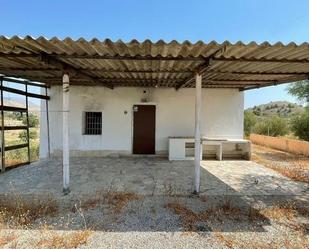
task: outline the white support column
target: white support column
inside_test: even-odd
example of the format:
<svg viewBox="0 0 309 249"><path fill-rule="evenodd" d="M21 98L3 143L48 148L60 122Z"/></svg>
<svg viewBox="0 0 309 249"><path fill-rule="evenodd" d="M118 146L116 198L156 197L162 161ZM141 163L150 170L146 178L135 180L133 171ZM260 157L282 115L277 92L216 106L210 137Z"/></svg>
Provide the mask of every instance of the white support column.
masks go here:
<svg viewBox="0 0 309 249"><path fill-rule="evenodd" d="M201 117L201 96L202 76L198 73L196 73L196 86L195 107L195 186L194 191L197 195L198 194L200 190L200 170L201 152L202 148L201 143L200 129Z"/></svg>
<svg viewBox="0 0 309 249"><path fill-rule="evenodd" d="M70 176L69 165L69 75L64 73L63 78L63 190L64 194L68 194L70 192L69 185Z"/></svg>

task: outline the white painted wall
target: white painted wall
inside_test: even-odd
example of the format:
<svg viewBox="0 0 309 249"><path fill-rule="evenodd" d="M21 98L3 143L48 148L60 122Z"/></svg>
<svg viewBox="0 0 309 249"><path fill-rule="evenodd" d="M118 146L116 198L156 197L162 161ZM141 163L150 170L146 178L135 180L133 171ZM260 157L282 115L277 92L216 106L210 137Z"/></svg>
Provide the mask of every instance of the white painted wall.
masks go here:
<svg viewBox="0 0 309 249"><path fill-rule="evenodd" d="M194 121L195 89L181 89L177 92L175 89L157 88L116 88L112 90L102 87L70 86L70 148L73 152L80 153L82 151L103 152L117 152L130 154L132 150L132 130L133 116L132 105L141 103L141 98L148 97L152 103L156 105L156 153L166 153L168 148L168 136L194 136ZM244 97L243 93L237 90L225 89L202 89L202 120L201 135L209 137L238 138L243 138L243 119ZM62 86L53 86L49 91L50 98L49 105L50 130L51 146L51 153L55 153L62 150ZM103 111L103 135L82 135L82 117L84 111ZM47 141L46 122L45 101L42 101L40 157L43 158L47 156ZM145 89L149 92L146 94L142 93ZM127 110L127 114L123 113Z"/></svg>

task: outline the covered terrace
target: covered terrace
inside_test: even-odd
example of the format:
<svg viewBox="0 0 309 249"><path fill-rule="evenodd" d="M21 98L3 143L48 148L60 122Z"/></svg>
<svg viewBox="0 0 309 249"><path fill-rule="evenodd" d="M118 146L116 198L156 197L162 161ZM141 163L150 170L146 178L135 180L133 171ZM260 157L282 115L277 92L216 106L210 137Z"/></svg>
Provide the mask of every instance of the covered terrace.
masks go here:
<svg viewBox="0 0 309 249"><path fill-rule="evenodd" d="M3 77L21 78L25 81L18 80L20 84L27 84L35 82L41 82L47 87L54 84L63 84L63 157L62 161L63 171L63 188L65 193L69 192L70 167L69 142L69 94L70 85L95 85L113 89L117 87L161 87L174 88L179 91L183 88L196 88L195 105L195 160L194 189L196 193L200 192L201 144L201 136L200 132L201 122L201 88L223 88L238 89L242 91L308 79L309 71L309 45L306 43L299 45L292 43L285 45L281 43L272 44L266 43L258 44L254 42L247 44L240 42L233 44L229 42L218 43L214 41L206 44L200 41L193 44L188 41L181 42L173 41L167 43L161 40L157 42L147 40L140 42L133 40L129 42L93 39L89 41L82 38L77 40L53 38L49 40L43 37L35 38L29 36L22 38L15 36L11 38L0 36L0 73ZM1 86L1 91L14 91Z"/></svg>

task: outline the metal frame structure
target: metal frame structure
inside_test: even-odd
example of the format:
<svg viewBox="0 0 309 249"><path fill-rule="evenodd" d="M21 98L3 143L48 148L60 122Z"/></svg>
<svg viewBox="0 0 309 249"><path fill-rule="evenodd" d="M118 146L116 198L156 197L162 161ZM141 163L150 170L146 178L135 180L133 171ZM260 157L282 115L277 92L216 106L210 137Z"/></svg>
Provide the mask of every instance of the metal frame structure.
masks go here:
<svg viewBox="0 0 309 249"><path fill-rule="evenodd" d="M309 79L309 44L305 43L298 45L294 43L285 44L279 43L271 44L267 42L261 43L251 42L246 44L242 42L231 43L227 41L220 43L213 41L206 43L200 41L193 43L186 41L180 43L176 41L165 42L161 40L154 42L147 40L141 42L134 40L127 42L95 39L89 40L82 39L74 40L68 37L62 40L58 38L47 39L44 37L34 38L30 36L22 37L15 36L11 37L0 36L0 72L8 76L25 78L31 80L44 82L48 84L60 84L64 72L70 74L70 85L91 85L102 86L112 89L116 87L166 87L178 89L195 87L195 75L197 71L203 76L202 83L202 88L233 88L241 91Z"/></svg>
<svg viewBox="0 0 309 249"><path fill-rule="evenodd" d="M29 92L28 85L30 85L47 89L48 86L42 84L10 78L2 76L0 76L0 87L1 105L0 104L1 117L1 172L3 172L8 168L13 168L27 164L31 162L30 146L29 125L29 105L28 98L30 97L35 98L42 99L46 100L46 105L48 105L49 98L47 95L47 90L45 95L36 94ZM21 149L23 148L27 148L28 161L23 162L6 167L5 158L5 152L13 150ZM15 145L7 146L5 144L5 132L10 130L26 130L27 136L27 142ZM27 125L17 126L5 126L5 112L16 112L25 113L26 117L26 121ZM9 106L5 105L4 100L4 92L7 92L25 96L25 108L19 107ZM3 86L3 81L10 82L22 84L26 87L24 91L17 89ZM48 138L49 136L49 126L47 130L48 132Z"/></svg>
<svg viewBox="0 0 309 249"><path fill-rule="evenodd" d="M68 37L62 40L57 38L47 39L43 37L35 38L28 36L23 38L16 36L10 37L0 36L0 73L12 77L18 77L41 82L51 85L63 85L62 93L63 103L62 109L63 123L63 190L65 194L69 193L70 169L69 126L69 106L70 86L78 85L101 86L111 89L118 87L162 87L179 89L184 88L195 88L195 193L199 193L200 181L200 156L201 140L200 133L201 119L200 115L202 95L202 88L227 88L241 91L309 79L309 43L298 44L292 43L285 45L281 43L270 44L266 42L259 44L253 42L246 44L241 42L231 43L227 41L220 44L214 41L207 44L201 41L194 43L187 41L180 43L174 40L167 43L161 40L154 42L147 40L140 42L133 40L129 42L93 39L89 41L82 38L74 40ZM6 110L16 111L15 108L3 106L3 90L31 97L37 97L46 100L47 120L47 127L49 131L48 102L47 88L45 95L37 95L6 87L1 86L1 116ZM5 149L4 142L4 124L2 119L2 162ZM38 84L28 81L28 85Z"/></svg>

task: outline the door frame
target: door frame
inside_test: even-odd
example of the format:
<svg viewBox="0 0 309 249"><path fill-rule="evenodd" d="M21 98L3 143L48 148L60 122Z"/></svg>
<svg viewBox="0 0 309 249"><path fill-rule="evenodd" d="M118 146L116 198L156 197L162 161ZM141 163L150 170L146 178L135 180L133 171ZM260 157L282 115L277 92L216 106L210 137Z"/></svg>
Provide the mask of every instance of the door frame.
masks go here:
<svg viewBox="0 0 309 249"><path fill-rule="evenodd" d="M157 103L155 102L136 102L138 103L133 103L131 107L131 155L133 155L133 146L134 140L133 142L134 130L134 115L133 106L136 105L151 105L155 106L155 152L154 156L156 154L157 136Z"/></svg>

